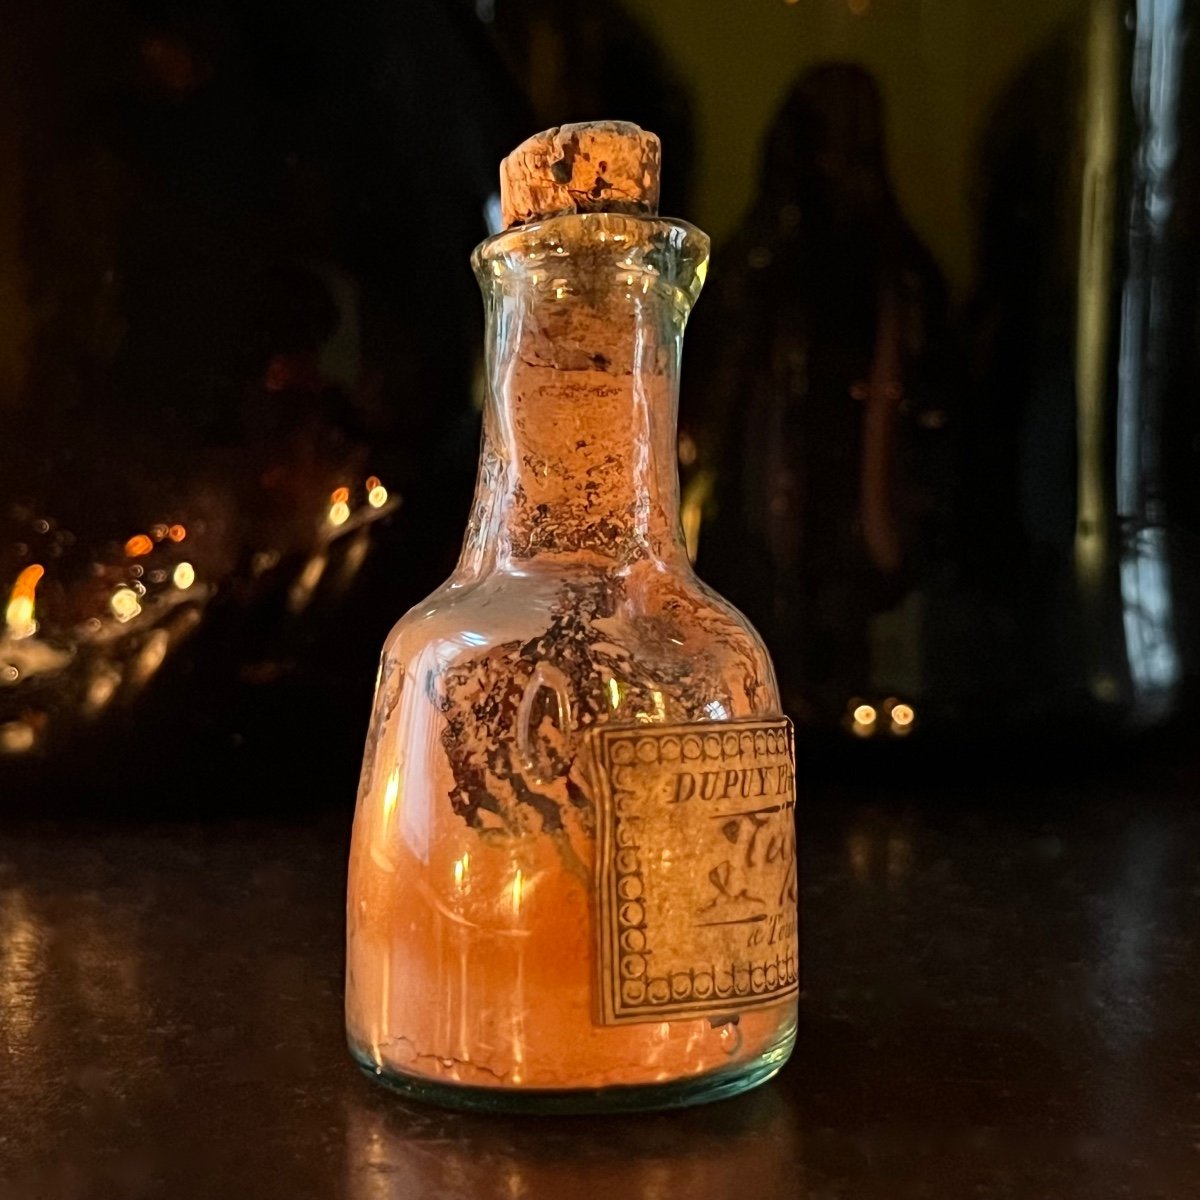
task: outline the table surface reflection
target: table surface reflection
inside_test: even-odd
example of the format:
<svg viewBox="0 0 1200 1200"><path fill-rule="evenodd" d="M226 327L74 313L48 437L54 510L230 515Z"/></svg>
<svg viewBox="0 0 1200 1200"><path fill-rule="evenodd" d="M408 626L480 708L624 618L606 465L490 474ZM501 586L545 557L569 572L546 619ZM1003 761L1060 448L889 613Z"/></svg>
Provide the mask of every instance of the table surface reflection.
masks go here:
<svg viewBox="0 0 1200 1200"><path fill-rule="evenodd" d="M803 807L805 969L808 989L801 1040L791 1062L773 1083L740 1099L673 1114L603 1118L511 1118L459 1115L411 1105L365 1081L347 1058L341 1036L342 898L349 813L172 823L27 820L0 828L0 1194L7 1198L282 1197L674 1200L678 1198L1023 1198L1188 1197L1200 1194L1200 825L1195 771L1173 767L1043 791L995 786L917 794L816 787Z"/></svg>

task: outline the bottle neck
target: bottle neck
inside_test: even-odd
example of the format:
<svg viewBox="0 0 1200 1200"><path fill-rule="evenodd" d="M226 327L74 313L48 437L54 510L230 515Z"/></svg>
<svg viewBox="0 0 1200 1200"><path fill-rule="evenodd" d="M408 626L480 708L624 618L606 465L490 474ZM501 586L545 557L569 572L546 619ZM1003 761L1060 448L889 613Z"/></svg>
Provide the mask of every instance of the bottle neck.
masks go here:
<svg viewBox="0 0 1200 1200"><path fill-rule="evenodd" d="M487 382L482 453L472 517L460 563L460 574L519 569L533 561L613 569L639 561L687 561L680 528L676 439L679 369L683 330L690 304L675 285L664 281L660 263L646 262L646 229L668 223L602 215L560 218L492 240L513 242L503 256L476 257L487 312Z"/></svg>

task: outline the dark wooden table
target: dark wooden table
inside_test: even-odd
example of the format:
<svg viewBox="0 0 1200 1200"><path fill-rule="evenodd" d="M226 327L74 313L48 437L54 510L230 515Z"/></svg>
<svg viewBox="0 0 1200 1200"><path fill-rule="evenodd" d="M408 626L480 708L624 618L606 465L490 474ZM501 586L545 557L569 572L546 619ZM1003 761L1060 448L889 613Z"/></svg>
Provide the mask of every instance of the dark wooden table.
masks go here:
<svg viewBox="0 0 1200 1200"><path fill-rule="evenodd" d="M804 815L806 1009L800 1046L782 1075L756 1093L705 1108L643 1117L550 1119L465 1116L410 1105L362 1078L345 1053L341 1033L342 917L347 811L274 819L110 823L26 819L0 826L0 1194L5 1200L145 1197L566 1200L969 1198L1185 1199L1200 1195L1200 822L1195 774L1175 766L1043 791L973 784L933 791L812 789Z"/></svg>

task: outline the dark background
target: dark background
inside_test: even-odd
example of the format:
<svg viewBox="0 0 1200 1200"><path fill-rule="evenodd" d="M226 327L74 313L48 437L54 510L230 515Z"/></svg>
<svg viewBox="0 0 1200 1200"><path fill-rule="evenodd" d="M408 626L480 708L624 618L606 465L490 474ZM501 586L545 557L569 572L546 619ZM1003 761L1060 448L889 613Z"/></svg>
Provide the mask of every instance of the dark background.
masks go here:
<svg viewBox="0 0 1200 1200"><path fill-rule="evenodd" d="M0 805L18 806L247 805L285 774L348 804L378 649L391 623L451 570L469 505L478 435L482 321L467 258L494 213L498 159L531 131L568 119L630 118L660 133L665 147L664 211L693 219L714 234L713 271L689 333L681 414L685 520L701 574L742 607L765 634L814 769L935 771L967 748L1002 764L1009 740L1071 746L1081 762L1150 735L1186 745L1195 710L1198 494L1196 78L1191 4L1138 6L1103 0L955 7L892 0L591 4L560 0L322 4L54 3L13 9L4 41L0 213L0 588L17 601L0 644ZM368 504L368 478L384 484L387 503ZM180 561L196 582L175 586Z"/></svg>
<svg viewBox="0 0 1200 1200"><path fill-rule="evenodd" d="M1194 0L605 0L342 0L338 3L46 1L5 5L0 50L0 1149L0 1195L17 1197L404 1196L859 1197L1188 1198L1200 1187L1200 1060L1195 733L1200 611L1200 73ZM470 501L479 433L482 312L467 258L494 219L499 159L527 135L560 122L632 119L663 137L663 210L713 234L714 256L685 350L680 449L685 525L701 574L746 610L767 638L799 736L807 998L798 1052L776 1082L749 1097L683 1115L581 1122L462 1118L408 1106L361 1081L340 1044L345 844L379 648L390 626L453 568Z"/></svg>

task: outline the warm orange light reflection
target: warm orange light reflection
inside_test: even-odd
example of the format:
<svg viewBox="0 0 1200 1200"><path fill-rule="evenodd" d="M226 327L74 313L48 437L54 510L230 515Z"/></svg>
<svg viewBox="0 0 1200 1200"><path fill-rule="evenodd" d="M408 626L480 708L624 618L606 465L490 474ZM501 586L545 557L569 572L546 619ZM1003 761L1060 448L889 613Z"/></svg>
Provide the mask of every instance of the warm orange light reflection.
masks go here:
<svg viewBox="0 0 1200 1200"><path fill-rule="evenodd" d="M891 711L891 718L894 723L899 726L904 727L912 724L915 716L914 710L908 705L904 704L896 704Z"/></svg>
<svg viewBox="0 0 1200 1200"><path fill-rule="evenodd" d="M399 793L400 777L399 767L394 767L388 778L385 793L384 802L385 820L390 820L395 809Z"/></svg>
<svg viewBox="0 0 1200 1200"><path fill-rule="evenodd" d="M139 534L130 538L125 544L125 553L130 557L138 557L147 555L152 552L154 543L150 536L143 534Z"/></svg>
<svg viewBox="0 0 1200 1200"><path fill-rule="evenodd" d="M862 704L855 708L853 714L853 718L856 724L865 726L873 724L877 718L877 714L875 708L868 704Z"/></svg>
<svg viewBox="0 0 1200 1200"><path fill-rule="evenodd" d="M9 636L16 640L31 636L37 628L34 616L36 586L44 574L44 567L39 564L31 564L20 572L14 584L6 610L6 625Z"/></svg>
<svg viewBox="0 0 1200 1200"><path fill-rule="evenodd" d="M311 557L289 591L289 609L294 612L302 611L311 600L317 586L327 566L327 558L322 554Z"/></svg>
<svg viewBox="0 0 1200 1200"><path fill-rule="evenodd" d="M458 889L462 889L467 876L470 862L470 857L469 853L464 853L461 857L455 860L453 868L455 884Z"/></svg>
<svg viewBox="0 0 1200 1200"><path fill-rule="evenodd" d="M18 754L26 752L32 748L36 739L35 729L25 721L17 720L0 725L0 752Z"/></svg>
<svg viewBox="0 0 1200 1200"><path fill-rule="evenodd" d="M139 682L144 682L160 668L165 660L169 646L169 636L165 629L156 629L150 634L138 655L136 669Z"/></svg>
<svg viewBox="0 0 1200 1200"><path fill-rule="evenodd" d="M365 486L368 493L381 486L381 480L376 476L372 475L367 478L365 482Z"/></svg>
<svg viewBox="0 0 1200 1200"><path fill-rule="evenodd" d="M343 486L335 489L331 495L331 505L346 504L349 499L349 489Z"/></svg>
<svg viewBox="0 0 1200 1200"><path fill-rule="evenodd" d="M98 712L107 705L115 693L120 682L120 675L112 670L102 670L92 681L89 685L86 698L86 710L91 713Z"/></svg>
<svg viewBox="0 0 1200 1200"><path fill-rule="evenodd" d="M872 854L871 840L867 834L861 831L851 833L847 840L847 848L851 870L854 877L858 882L865 882L869 879Z"/></svg>
<svg viewBox="0 0 1200 1200"><path fill-rule="evenodd" d="M168 534L171 541L177 543L183 541L187 535L187 530L185 526L181 524L174 524L169 527Z"/></svg>

